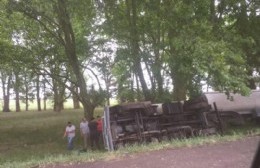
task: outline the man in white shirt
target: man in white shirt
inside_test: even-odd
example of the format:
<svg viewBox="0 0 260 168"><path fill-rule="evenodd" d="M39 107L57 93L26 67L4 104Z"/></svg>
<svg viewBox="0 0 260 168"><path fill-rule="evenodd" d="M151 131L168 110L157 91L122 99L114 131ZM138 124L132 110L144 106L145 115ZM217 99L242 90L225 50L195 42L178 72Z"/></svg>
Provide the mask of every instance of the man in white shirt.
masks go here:
<svg viewBox="0 0 260 168"><path fill-rule="evenodd" d="M68 141L67 149L70 150L74 149L73 148L73 139L74 141L76 127L70 122L68 122L68 123L65 130L64 135L64 137L67 137Z"/></svg>
<svg viewBox="0 0 260 168"><path fill-rule="evenodd" d="M83 118L80 124L80 129L81 135L83 139L83 146L84 144L83 149L83 151L86 151L88 144L89 135L89 131L88 120L87 122L86 118Z"/></svg>

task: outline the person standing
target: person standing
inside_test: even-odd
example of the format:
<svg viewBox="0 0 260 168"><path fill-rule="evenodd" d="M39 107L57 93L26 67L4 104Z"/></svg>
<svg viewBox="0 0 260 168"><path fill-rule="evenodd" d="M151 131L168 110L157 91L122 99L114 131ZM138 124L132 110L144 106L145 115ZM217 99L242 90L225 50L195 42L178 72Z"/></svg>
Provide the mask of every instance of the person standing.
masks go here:
<svg viewBox="0 0 260 168"><path fill-rule="evenodd" d="M103 137L102 132L103 128L102 124L102 120L100 116L97 116L97 124L98 138L100 143L102 144L103 142Z"/></svg>
<svg viewBox="0 0 260 168"><path fill-rule="evenodd" d="M89 132L88 120L87 122L86 118L83 118L80 124L80 129L81 135L83 139L83 151L86 151L87 149L89 137L90 130Z"/></svg>
<svg viewBox="0 0 260 168"><path fill-rule="evenodd" d="M95 118L92 118L88 125L89 126L90 134L90 144L92 149L96 148L99 149L98 135L97 126L97 122L93 119Z"/></svg>
<svg viewBox="0 0 260 168"><path fill-rule="evenodd" d="M76 127L69 121L67 124L66 129L65 127L64 137L63 135L64 139L66 136L68 141L67 148L68 150L72 150L74 146L73 147L73 143L75 135Z"/></svg>

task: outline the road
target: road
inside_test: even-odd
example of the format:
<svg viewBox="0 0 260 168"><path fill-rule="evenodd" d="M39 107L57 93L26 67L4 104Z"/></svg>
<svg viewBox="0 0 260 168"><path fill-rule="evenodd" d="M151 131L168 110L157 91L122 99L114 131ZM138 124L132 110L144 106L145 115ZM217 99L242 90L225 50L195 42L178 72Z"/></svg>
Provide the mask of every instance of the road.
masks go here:
<svg viewBox="0 0 260 168"><path fill-rule="evenodd" d="M255 136L253 137L248 137L244 139L230 142L226 142L208 145L199 146L193 147L189 147L174 149L169 149L137 154L125 156L114 160L106 161L99 161L88 163L83 163L72 165L54 165L47 167L50 168L248 168L250 167L259 143L260 141L260 136Z"/></svg>

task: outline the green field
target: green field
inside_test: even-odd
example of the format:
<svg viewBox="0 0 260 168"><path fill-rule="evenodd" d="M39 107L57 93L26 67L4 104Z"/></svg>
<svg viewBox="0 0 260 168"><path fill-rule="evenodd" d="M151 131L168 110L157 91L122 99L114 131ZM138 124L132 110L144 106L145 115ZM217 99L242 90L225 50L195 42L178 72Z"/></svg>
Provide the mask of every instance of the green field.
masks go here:
<svg viewBox="0 0 260 168"><path fill-rule="evenodd" d="M67 155L68 153L66 150L66 139L62 138L67 121L72 121L75 125L78 128L80 121L83 116L83 110L66 110L59 113L51 111L45 111L37 112L39 111L20 112L18 113L14 112L4 113L0 113L0 130L1 134L0 139L0 165L9 163L12 164L15 162L26 162L32 160L37 160L51 156L63 155ZM77 136L75 142L75 148L80 148L81 143L81 139ZM102 108L96 110L96 114L100 114L102 112ZM77 130L77 135L79 134L79 129Z"/></svg>
<svg viewBox="0 0 260 168"><path fill-rule="evenodd" d="M79 136L79 125L80 121L83 116L83 111L82 110L65 110L59 113L51 111L45 111L37 112L39 111L19 112L20 113L12 112L6 113L0 112L0 130L1 134L0 139L0 167L6 168L11 167L15 168L19 167L31 167L36 165L40 165L59 162L64 162L91 161L99 159L112 159L120 156L125 153L131 153L154 150L165 148L197 145L201 145L205 143L215 143L221 141L235 140L250 135L260 135L260 128L256 126L252 125L237 129L232 129L227 132L225 136L216 135L207 137L199 137L188 139L170 141L166 141L161 143L155 143L140 145L128 146L115 152L91 151L79 155L78 151L81 147L82 142ZM75 150L71 152L66 150L66 139L63 138L63 134L66 124L69 120L73 122L77 128L77 135L75 141ZM103 109L99 108L95 111L95 115L100 115Z"/></svg>
<svg viewBox="0 0 260 168"><path fill-rule="evenodd" d="M64 108L67 109L72 109L73 107L73 100L71 99L67 99L64 103ZM38 109L37 105L37 101L35 99L34 101L30 101L29 104L29 111L37 110ZM46 109L53 109L53 101L51 100L47 100L46 103ZM11 111L15 111L15 100L11 99L10 102L10 109ZM25 109L25 102L24 104L21 100L20 103L20 107L23 112ZM2 111L3 104L3 100L1 98L0 100L0 110ZM41 102L41 107L43 110L44 104L43 99Z"/></svg>

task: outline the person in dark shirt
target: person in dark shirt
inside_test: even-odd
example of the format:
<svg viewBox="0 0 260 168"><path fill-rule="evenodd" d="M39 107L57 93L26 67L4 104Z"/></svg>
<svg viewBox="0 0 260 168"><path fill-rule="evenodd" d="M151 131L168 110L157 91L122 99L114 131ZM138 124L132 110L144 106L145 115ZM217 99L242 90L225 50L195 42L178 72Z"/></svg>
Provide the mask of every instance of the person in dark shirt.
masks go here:
<svg viewBox="0 0 260 168"><path fill-rule="evenodd" d="M92 120L89 122L88 127L89 125L90 135L90 144L92 149L96 149L94 148L100 149L99 144L99 140L97 127L97 123L94 119L93 117Z"/></svg>

